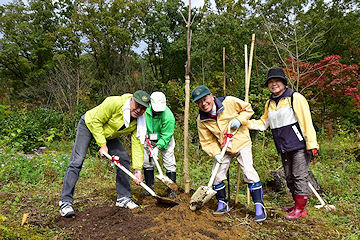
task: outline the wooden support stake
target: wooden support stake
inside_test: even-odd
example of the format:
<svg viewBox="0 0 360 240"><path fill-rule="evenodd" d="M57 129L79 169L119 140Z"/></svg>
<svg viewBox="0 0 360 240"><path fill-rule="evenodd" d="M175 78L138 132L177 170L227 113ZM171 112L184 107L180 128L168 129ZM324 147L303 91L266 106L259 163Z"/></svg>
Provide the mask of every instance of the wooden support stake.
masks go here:
<svg viewBox="0 0 360 240"><path fill-rule="evenodd" d="M255 40L255 34L252 34L252 39L250 52L250 56L249 63L248 62L247 46L246 44L244 45L245 65L245 102L249 102L249 88L251 75L252 63L253 59L253 55ZM239 203L238 202L238 195L240 183L240 170L241 172L240 164L238 164L237 186L236 189L235 204ZM250 191L248 185L247 187L247 202L248 208L250 205Z"/></svg>

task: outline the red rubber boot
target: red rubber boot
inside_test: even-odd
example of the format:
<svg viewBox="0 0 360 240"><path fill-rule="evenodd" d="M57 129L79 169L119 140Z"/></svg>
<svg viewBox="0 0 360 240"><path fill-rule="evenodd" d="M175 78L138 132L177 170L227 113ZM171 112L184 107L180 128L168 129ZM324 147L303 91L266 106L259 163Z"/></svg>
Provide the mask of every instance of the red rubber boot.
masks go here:
<svg viewBox="0 0 360 240"><path fill-rule="evenodd" d="M306 206L308 199L308 195L302 195L294 194L295 202L295 208L289 213L285 214L285 217L289 219L295 219L304 217L307 215L306 212Z"/></svg>
<svg viewBox="0 0 360 240"><path fill-rule="evenodd" d="M287 206L283 207L283 210L287 212L291 212L295 207L295 204L291 205L293 206ZM293 195L292 193L292 197L295 202L295 200L294 193Z"/></svg>

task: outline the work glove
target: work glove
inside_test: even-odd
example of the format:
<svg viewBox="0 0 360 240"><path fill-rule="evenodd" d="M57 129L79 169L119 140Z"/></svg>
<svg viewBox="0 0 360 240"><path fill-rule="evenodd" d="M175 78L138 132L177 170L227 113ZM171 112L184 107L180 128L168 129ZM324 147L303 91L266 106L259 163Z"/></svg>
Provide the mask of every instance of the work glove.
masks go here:
<svg viewBox="0 0 360 240"><path fill-rule="evenodd" d="M310 156L314 156L317 152L317 149L315 148L307 151L309 152L308 153L312 155Z"/></svg>
<svg viewBox="0 0 360 240"><path fill-rule="evenodd" d="M229 125L230 123L230 128L236 130L241 126L241 122L237 119L235 118L231 120L230 121Z"/></svg>
<svg viewBox="0 0 360 240"><path fill-rule="evenodd" d="M218 154L214 156L215 161L220 163L221 164L222 163L221 154Z"/></svg>
<svg viewBox="0 0 360 240"><path fill-rule="evenodd" d="M150 152L151 157L153 157L157 158L158 157L159 147L157 147L157 146L153 148Z"/></svg>

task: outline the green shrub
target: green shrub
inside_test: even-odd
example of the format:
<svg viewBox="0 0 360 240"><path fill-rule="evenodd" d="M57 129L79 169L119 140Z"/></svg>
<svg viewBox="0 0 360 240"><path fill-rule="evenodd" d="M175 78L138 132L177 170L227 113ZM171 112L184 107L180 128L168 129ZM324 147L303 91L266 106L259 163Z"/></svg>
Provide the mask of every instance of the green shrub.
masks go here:
<svg viewBox="0 0 360 240"><path fill-rule="evenodd" d="M37 106L25 107L17 109L13 111L6 110L0 112L1 121L0 122L0 145L4 145L9 146L12 150L12 152L20 151L25 152L32 152L32 149L37 149L42 146L48 146L53 141L58 140L66 136L72 127L68 126L71 124L71 119L66 114L62 114L50 109Z"/></svg>

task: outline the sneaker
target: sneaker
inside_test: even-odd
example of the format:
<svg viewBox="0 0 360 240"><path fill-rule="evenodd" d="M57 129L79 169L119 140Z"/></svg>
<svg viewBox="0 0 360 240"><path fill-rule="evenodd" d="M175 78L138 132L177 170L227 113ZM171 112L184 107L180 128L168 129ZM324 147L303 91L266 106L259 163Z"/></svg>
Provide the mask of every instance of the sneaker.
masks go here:
<svg viewBox="0 0 360 240"><path fill-rule="evenodd" d="M216 215L218 214L222 214L226 213L230 211L230 209L227 203L227 202L220 200L219 199L218 208L215 212L212 213Z"/></svg>
<svg viewBox="0 0 360 240"><path fill-rule="evenodd" d="M132 201L130 197L125 196L120 198L116 200L116 206L132 209L138 208L139 206Z"/></svg>
<svg viewBox="0 0 360 240"><path fill-rule="evenodd" d="M61 216L66 217L71 217L75 215L74 211L72 207L72 204L69 202L65 202L59 201L60 211L59 211L61 215Z"/></svg>
<svg viewBox="0 0 360 240"><path fill-rule="evenodd" d="M254 221L256 222L260 222L265 220L267 216L265 207L264 206L262 203L255 203L255 208L258 209L256 208L260 209L258 211L258 216L256 212L255 215Z"/></svg>

